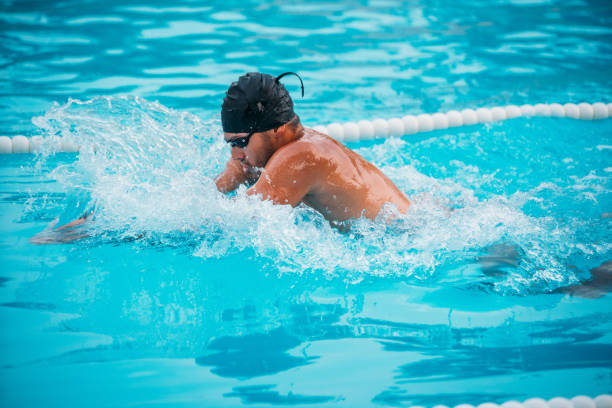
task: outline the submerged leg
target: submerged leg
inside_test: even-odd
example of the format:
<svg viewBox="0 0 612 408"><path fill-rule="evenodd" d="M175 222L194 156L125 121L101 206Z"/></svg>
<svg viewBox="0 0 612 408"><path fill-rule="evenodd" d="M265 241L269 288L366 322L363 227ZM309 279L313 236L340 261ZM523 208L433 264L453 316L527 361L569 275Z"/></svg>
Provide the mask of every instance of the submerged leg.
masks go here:
<svg viewBox="0 0 612 408"><path fill-rule="evenodd" d="M590 279L575 285L556 289L553 293L564 293L579 297L591 299L599 298L605 296L608 292L612 291L612 261L607 261L595 268L591 269L591 277Z"/></svg>
<svg viewBox="0 0 612 408"><path fill-rule="evenodd" d="M93 211L84 214L79 218L59 227L55 228L58 220L57 218L45 229L30 239L30 243L38 245L66 243L89 237L89 235L84 224L93 216Z"/></svg>

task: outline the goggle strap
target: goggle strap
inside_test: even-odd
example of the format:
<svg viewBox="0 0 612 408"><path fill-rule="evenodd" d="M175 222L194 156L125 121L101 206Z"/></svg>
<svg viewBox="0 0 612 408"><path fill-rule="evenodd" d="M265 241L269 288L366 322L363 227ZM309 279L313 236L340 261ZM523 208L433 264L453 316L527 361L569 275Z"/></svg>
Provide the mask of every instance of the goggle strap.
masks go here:
<svg viewBox="0 0 612 408"><path fill-rule="evenodd" d="M287 75L292 75L296 76L300 80L301 86L301 93L302 99L304 96L304 89L303 82L301 78L297 73L291 72L286 72L276 77L275 82L278 83L280 79Z"/></svg>

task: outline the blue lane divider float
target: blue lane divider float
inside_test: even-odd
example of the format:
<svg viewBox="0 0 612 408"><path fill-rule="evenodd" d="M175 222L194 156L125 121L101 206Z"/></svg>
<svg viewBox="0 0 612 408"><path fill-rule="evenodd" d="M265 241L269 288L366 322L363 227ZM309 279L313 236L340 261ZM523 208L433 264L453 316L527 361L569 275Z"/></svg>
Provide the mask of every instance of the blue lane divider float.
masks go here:
<svg viewBox="0 0 612 408"><path fill-rule="evenodd" d="M316 125L312 128L340 141L353 142L403 136L413 134L462 126L501 121L521 117L564 117L583 120L594 120L612 117L612 103L595 102L597 103L567 103L563 105L557 103L547 104L524 105L520 106L512 105L502 107L456 110L443 113L408 115L401 118L362 120L358 122L332 123L326 126ZM20 135L15 137L0 136L0 154L17 153L36 153L40 145L40 139L24 137ZM77 152L80 147L67 143L62 143L56 151L61 152Z"/></svg>

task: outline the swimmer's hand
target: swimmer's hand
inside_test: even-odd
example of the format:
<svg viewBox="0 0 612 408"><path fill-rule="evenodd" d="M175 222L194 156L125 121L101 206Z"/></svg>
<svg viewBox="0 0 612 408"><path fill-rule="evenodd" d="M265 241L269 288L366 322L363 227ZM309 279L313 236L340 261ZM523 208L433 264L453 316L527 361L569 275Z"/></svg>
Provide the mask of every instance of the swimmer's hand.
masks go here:
<svg viewBox="0 0 612 408"><path fill-rule="evenodd" d="M54 228L58 221L58 217L54 220L42 231L29 239L30 243L37 245L58 244L71 242L85 238L90 236L84 225L93 216L93 210L92 212L87 213L75 220L59 227Z"/></svg>
<svg viewBox="0 0 612 408"><path fill-rule="evenodd" d="M227 163L224 171L215 178L215 183L218 190L223 193L228 193L234 191L242 184L253 184L259 177L261 170L259 169L252 168L246 165L240 160L231 158Z"/></svg>

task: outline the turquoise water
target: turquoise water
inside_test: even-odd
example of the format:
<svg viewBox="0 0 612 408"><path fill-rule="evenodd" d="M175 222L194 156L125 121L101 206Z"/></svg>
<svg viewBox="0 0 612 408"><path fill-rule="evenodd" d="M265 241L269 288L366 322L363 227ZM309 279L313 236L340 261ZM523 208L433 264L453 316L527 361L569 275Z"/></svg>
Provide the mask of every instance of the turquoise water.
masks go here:
<svg viewBox="0 0 612 408"><path fill-rule="evenodd" d="M454 404L612 392L612 360L610 270L612 119L591 122L548 118L520 119L349 145L380 168L416 203L403 221L391 225L359 219L349 234L336 231L306 206L293 209L248 199L242 189L229 198L216 193L212 180L230 155L222 139L218 109L228 84L246 71L301 73L307 94L300 100L297 80L285 79L303 122L308 125L486 106L547 102L610 102L612 7L606 2L511 1L507 2L379 2L293 4L244 2L160 4L3 2L1 6L0 79L0 133L43 137L42 155L0 155L0 400L2 406L344 406L349 407ZM33 246L28 240L54 222L65 223L94 208L96 213L84 239L67 245ZM62 142L82 145L81 154L54 154Z"/></svg>

